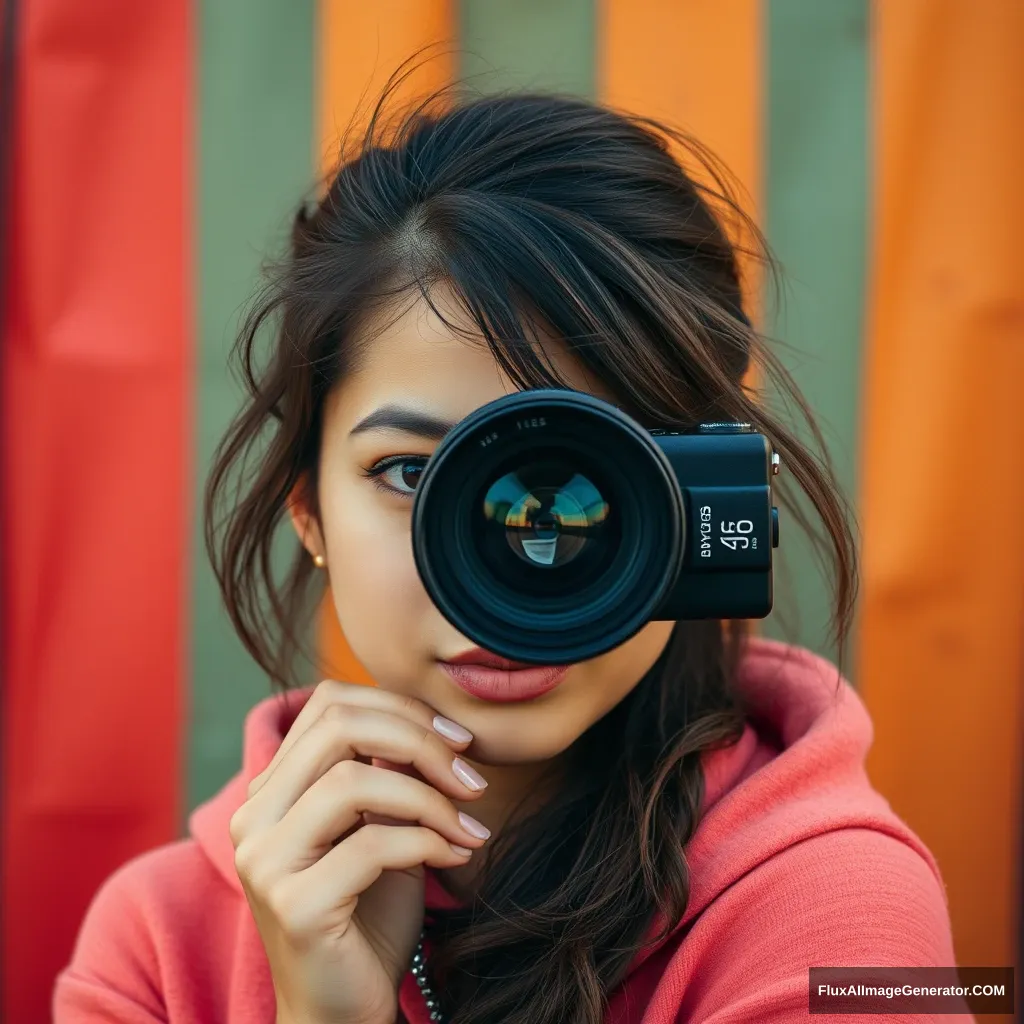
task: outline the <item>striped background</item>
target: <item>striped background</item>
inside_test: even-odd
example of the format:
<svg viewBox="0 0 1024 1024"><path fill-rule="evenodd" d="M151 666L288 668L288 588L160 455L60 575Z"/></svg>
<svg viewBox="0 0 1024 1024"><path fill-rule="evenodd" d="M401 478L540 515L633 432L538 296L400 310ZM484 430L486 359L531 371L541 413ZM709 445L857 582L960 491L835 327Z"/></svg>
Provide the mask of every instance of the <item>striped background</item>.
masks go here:
<svg viewBox="0 0 1024 1024"><path fill-rule="evenodd" d="M1024 6L1017 0L462 0L200 0L3 0L17 5L17 61L2 307L2 606L3 1020L45 1020L50 986L96 885L129 856L180 835L186 813L238 768L241 717L268 689L231 634L198 543L200 482L239 393L225 371L225 353L263 252L280 240L293 205L329 158L332 139L361 98L410 52L440 38L457 49L418 77L421 87L469 73L483 90L516 84L569 90L671 119L700 135L738 174L788 276L782 306L764 303L754 280L750 302L768 328L796 347L787 362L823 419L842 481L855 498L864 536L864 583L850 672L876 723L872 779L936 853L947 881L960 964L1008 964L1015 955L1024 567L1024 535L1015 527L1024 499L1024 428L1017 413L1024 360L1024 121ZM822 650L826 587L792 532L785 536L782 607L766 629ZM326 659L358 679L335 622L319 622Z"/></svg>

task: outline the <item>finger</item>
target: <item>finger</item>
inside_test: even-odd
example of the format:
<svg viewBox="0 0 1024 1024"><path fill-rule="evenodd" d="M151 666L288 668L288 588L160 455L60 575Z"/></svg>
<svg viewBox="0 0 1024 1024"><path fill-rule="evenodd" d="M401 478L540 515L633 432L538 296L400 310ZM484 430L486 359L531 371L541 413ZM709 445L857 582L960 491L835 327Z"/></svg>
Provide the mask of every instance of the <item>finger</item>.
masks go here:
<svg viewBox="0 0 1024 1024"><path fill-rule="evenodd" d="M370 757L370 764L383 769L412 777L419 777L413 765L397 764L381 757Z"/></svg>
<svg viewBox="0 0 1024 1024"><path fill-rule="evenodd" d="M327 679L318 684L292 724L269 765L249 782L249 797L257 792L296 742L329 707L341 704L393 712L436 732L435 720L439 720L444 733L439 733L453 749L464 750L472 740L472 733L455 723L450 723L424 702L410 696L400 695L380 688Z"/></svg>
<svg viewBox="0 0 1024 1024"><path fill-rule="evenodd" d="M347 902L354 900L374 883L385 870L407 870L423 865L438 868L449 868L466 864L473 851L468 847L454 847L442 835L424 826L398 826L366 825L355 832L309 867L288 877L284 883L289 890L285 902L297 905L320 907L327 919Z"/></svg>
<svg viewBox="0 0 1024 1024"><path fill-rule="evenodd" d="M394 764L412 766L427 783L453 799L469 800L478 792L462 781L453 768L454 753L433 730L391 713L370 708L336 705L327 710L292 746L280 762L278 768L242 808L245 831L265 830L278 822L309 788L335 764L357 758L382 758Z"/></svg>
<svg viewBox="0 0 1024 1024"><path fill-rule="evenodd" d="M364 814L386 816L402 825L422 825L445 837L450 842L475 849L483 845L488 837L469 830L460 818L460 813L450 800L429 785L408 777L383 771L356 761L344 761L338 763L302 794L281 821L262 838L262 870L272 877L304 870L325 854L338 839L354 828L366 828L362 821Z"/></svg>

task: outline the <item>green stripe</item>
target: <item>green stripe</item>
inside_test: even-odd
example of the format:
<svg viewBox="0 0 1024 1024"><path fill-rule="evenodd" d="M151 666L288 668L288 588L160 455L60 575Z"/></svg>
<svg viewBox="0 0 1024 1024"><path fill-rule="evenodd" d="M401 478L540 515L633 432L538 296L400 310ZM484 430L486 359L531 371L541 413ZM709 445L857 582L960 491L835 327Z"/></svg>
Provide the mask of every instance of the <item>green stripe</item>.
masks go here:
<svg viewBox="0 0 1024 1024"><path fill-rule="evenodd" d="M855 474L859 431L868 195L868 0L773 0L765 5L768 33L766 175L766 226L770 243L782 264L787 286L782 308L774 317L769 329L800 351L783 357L821 421L844 491L853 498L857 493ZM778 576L778 607L788 618L780 622L773 612L765 632L794 640L834 658L835 649L825 642L829 599L826 583L812 561L809 544L783 523L783 567ZM852 673L852 648L844 664Z"/></svg>
<svg viewBox="0 0 1024 1024"><path fill-rule="evenodd" d="M241 394L227 373L226 356L242 309L257 279L261 256L282 241L291 212L313 180L314 54L314 5L272 0L256 4L241 0L204 0L199 4L198 171L197 278L199 329L193 600L192 605L192 677L188 796L190 808L211 795L239 768L243 720L247 709L270 692L269 683L236 638L225 613L201 542L200 501L212 451L237 406Z"/></svg>
<svg viewBox="0 0 1024 1024"><path fill-rule="evenodd" d="M595 0L517 0L513 3L496 0L460 0L458 13L463 76L477 76L469 84L473 89L486 92L511 87L555 90L590 97L595 96L597 51Z"/></svg>

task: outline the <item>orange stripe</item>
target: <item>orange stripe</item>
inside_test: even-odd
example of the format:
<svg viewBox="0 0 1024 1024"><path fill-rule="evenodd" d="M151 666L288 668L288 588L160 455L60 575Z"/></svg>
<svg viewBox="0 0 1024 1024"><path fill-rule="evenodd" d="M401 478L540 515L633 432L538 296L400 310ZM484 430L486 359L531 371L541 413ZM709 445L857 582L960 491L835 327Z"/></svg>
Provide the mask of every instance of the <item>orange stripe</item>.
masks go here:
<svg viewBox="0 0 1024 1024"><path fill-rule="evenodd" d="M745 193L745 209L756 217L762 205L761 118L762 31L760 0L598 0L598 99L627 110L665 120L693 134L725 163ZM760 276L754 267L745 267L748 309L756 316L760 309Z"/></svg>
<svg viewBox="0 0 1024 1024"><path fill-rule="evenodd" d="M1024 430L1019 412L1024 360L1024 259L1022 252L1024 155L1018 122L1024 105L1024 68L1020 60L1024 7L1018 1L905 0L874 3L876 197L872 299L866 373L862 513L865 536L859 676L877 731L869 768L877 785L935 853L947 883L959 963L1010 964L1014 946L1014 862L1019 820L1021 762L1019 753L1024 613L1024 534L1018 525L1024 500Z"/></svg>
<svg viewBox="0 0 1024 1024"><path fill-rule="evenodd" d="M399 64L426 46L445 43L403 86L396 96L401 101L444 85L454 76L455 58L451 52L456 41L454 0L364 0L360 4L347 0L320 0L318 35L319 69L318 73L319 137L317 158L326 172L336 160L338 140L356 114L364 115L386 81ZM374 682L345 641L329 593L323 603L319 620L319 648L322 653L322 674L367 685Z"/></svg>
<svg viewBox="0 0 1024 1024"><path fill-rule="evenodd" d="M324 0L320 0L318 12L318 82L319 160L327 170L336 158L337 141L357 112L364 112L374 100L390 74L405 60L426 46L438 43L446 44L403 87L397 96L404 98L442 86L451 80L455 65L454 55L446 52L455 46L456 27L455 0Z"/></svg>
<svg viewBox="0 0 1024 1024"><path fill-rule="evenodd" d="M3 336L4 575L3 792L3 1021L50 1020L49 997L56 971L67 962L82 915L99 884L126 859L178 836L181 823L186 587L190 467L186 399L192 369L188 273L191 38L188 4L35 0L21 5L9 273Z"/></svg>

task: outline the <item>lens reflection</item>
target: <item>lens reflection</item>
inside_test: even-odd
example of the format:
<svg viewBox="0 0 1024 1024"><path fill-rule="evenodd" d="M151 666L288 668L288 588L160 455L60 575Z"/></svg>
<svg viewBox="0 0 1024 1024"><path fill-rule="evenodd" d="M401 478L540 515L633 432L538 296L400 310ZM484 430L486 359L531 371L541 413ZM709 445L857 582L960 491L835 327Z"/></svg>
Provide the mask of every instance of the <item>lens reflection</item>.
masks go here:
<svg viewBox="0 0 1024 1024"><path fill-rule="evenodd" d="M532 463L503 475L491 485L484 497L484 515L488 524L501 528L509 547L524 561L535 566L555 568L569 564L589 548L597 544L609 513L609 506L592 481L563 462L547 461Z"/></svg>

